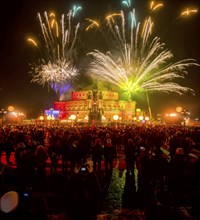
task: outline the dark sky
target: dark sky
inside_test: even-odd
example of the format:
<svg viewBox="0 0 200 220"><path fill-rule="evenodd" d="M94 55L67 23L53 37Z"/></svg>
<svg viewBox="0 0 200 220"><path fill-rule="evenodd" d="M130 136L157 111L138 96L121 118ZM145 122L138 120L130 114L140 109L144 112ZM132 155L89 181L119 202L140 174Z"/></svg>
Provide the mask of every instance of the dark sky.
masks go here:
<svg viewBox="0 0 200 220"><path fill-rule="evenodd" d="M55 93L39 85L30 82L32 78L29 73L29 63L33 62L34 52L26 40L28 35L38 36L40 32L39 24L36 18L37 12L43 13L45 11L55 11L59 17L62 13L67 13L70 8L75 4L80 4L83 9L80 13L79 21L84 23L84 18L88 17L93 19L104 18L106 13L115 12L119 12L123 7L120 0L85 0L80 1L62 0L9 0L4 2L1 7L1 43L0 74L1 78L0 83L0 108L6 109L9 105L13 105L17 109L22 110L28 113L35 110L36 111L40 108L44 108L53 107L53 103L57 98ZM200 62L200 17L199 13L186 18L177 18L181 11L188 7L195 7L200 9L200 5L199 0L170 0L165 2L165 6L152 16L155 22L154 31L155 35L160 36L162 40L166 43L166 48L170 49L174 55L174 59L177 60L188 58L195 58L199 64ZM152 111L156 113L163 113L165 109L169 109L174 110L178 106L185 108L192 112L193 117L199 116L200 108L200 89L199 85L200 79L200 68L196 67L189 69L189 73L180 84L195 89L196 96L189 95L179 96L171 94L170 95L150 94L150 100L152 107ZM135 8L138 19L142 21L149 11L149 1L143 0L132 0L132 8ZM89 43L90 48L96 41L96 39ZM137 107L145 105L142 101Z"/></svg>

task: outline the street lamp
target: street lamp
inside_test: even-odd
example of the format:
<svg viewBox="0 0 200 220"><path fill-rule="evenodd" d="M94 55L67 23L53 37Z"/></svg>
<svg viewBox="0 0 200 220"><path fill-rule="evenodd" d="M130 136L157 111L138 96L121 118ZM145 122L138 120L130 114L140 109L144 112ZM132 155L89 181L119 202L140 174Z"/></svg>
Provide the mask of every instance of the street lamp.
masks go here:
<svg viewBox="0 0 200 220"><path fill-rule="evenodd" d="M12 106L9 106L8 109L9 112L12 112L16 109Z"/></svg>
<svg viewBox="0 0 200 220"><path fill-rule="evenodd" d="M41 121L45 120L44 119L44 116L40 116L39 119Z"/></svg>
<svg viewBox="0 0 200 220"><path fill-rule="evenodd" d="M2 108L0 112L1 114L1 124L5 123L4 122L4 114L6 114L8 112Z"/></svg>
<svg viewBox="0 0 200 220"><path fill-rule="evenodd" d="M172 124L175 124L175 119L177 116L177 114L175 113L168 113L170 114L166 114L166 116L171 118Z"/></svg>
<svg viewBox="0 0 200 220"><path fill-rule="evenodd" d="M47 115L47 117L46 117L49 122L52 118L51 115Z"/></svg>
<svg viewBox="0 0 200 220"><path fill-rule="evenodd" d="M103 114L101 117L101 121L104 122L106 122L106 118Z"/></svg>
<svg viewBox="0 0 200 220"><path fill-rule="evenodd" d="M180 112L183 116L183 121L184 119L183 123L185 127L186 125L186 119L187 121L189 114L190 116L190 112L188 110L184 109Z"/></svg>
<svg viewBox="0 0 200 220"><path fill-rule="evenodd" d="M76 115L72 115L71 114L70 119L75 120L76 119Z"/></svg>
<svg viewBox="0 0 200 220"><path fill-rule="evenodd" d="M178 106L177 108L176 106L176 112L180 113L180 111L181 113L183 109L181 108L183 107Z"/></svg>
<svg viewBox="0 0 200 220"><path fill-rule="evenodd" d="M87 122L88 122L89 117L88 116L87 114L84 118L84 121Z"/></svg>
<svg viewBox="0 0 200 220"><path fill-rule="evenodd" d="M118 115L114 115L113 118L113 120L115 121L116 129L117 127L117 122L119 118L119 116Z"/></svg>
<svg viewBox="0 0 200 220"><path fill-rule="evenodd" d="M139 120L141 121L145 118L143 116L139 116Z"/></svg>
<svg viewBox="0 0 200 220"><path fill-rule="evenodd" d="M72 128L74 124L74 122L76 119L76 115L74 115L72 114L69 118L71 121L72 119Z"/></svg>

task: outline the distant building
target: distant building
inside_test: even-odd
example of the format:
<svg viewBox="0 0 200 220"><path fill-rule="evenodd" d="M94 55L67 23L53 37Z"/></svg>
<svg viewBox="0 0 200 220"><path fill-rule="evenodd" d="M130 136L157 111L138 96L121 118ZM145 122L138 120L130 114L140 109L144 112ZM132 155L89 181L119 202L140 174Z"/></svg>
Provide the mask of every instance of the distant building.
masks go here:
<svg viewBox="0 0 200 220"><path fill-rule="evenodd" d="M128 122L133 121L133 117L135 116L135 107L136 103L134 101L128 102L130 101L119 100L118 94L117 92L105 91L92 90L90 91L75 91L71 93L71 100L62 101L58 101L54 102L54 110L59 110L59 119L64 119L69 120L73 115L73 120L76 120L78 122L90 122L94 121L105 122L114 122L114 115L118 115L117 120L124 122Z"/></svg>

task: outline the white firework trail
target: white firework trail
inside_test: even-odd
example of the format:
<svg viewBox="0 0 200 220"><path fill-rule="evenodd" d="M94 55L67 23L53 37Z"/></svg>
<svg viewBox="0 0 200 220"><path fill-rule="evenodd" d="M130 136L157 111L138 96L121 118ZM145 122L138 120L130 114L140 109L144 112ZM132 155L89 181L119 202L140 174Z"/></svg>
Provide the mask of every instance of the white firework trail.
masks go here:
<svg viewBox="0 0 200 220"><path fill-rule="evenodd" d="M133 9L132 16L131 26L125 20L124 13L122 12L117 16L120 17L120 23L118 18L111 15L107 20L109 29L113 36L113 40L116 46L115 48L112 48L112 53L109 51L105 53L95 49L93 52L88 53L88 55L92 55L94 59L89 67L89 71L93 76L97 76L101 80L106 81L116 86L129 95L129 97L138 92L152 92L175 93L182 95L187 92L194 92L193 89L182 86L174 81L178 78L184 78L187 73L187 67L200 65L193 59L187 59L181 60L175 63L171 61L173 56L172 52L165 48L165 44L161 42L159 37L151 38L153 24L150 17L146 18L142 27L141 23L135 24L135 12Z"/></svg>
<svg viewBox="0 0 200 220"><path fill-rule="evenodd" d="M48 63L37 65L39 66L34 66L32 67L35 74L33 75L32 82L34 82L40 85L44 85L48 82L49 85L56 84L63 85L70 80L70 82L74 82L78 73L76 68L69 62L59 60L56 62L51 63L50 60Z"/></svg>
<svg viewBox="0 0 200 220"><path fill-rule="evenodd" d="M75 66L74 61L76 57L78 36L79 31L80 27L80 22L74 25L72 17L73 13L71 10L67 15L62 14L61 18L58 22L55 16L53 13L48 16L47 12L45 12L43 17L39 12L36 17L38 17L43 39L40 43L38 49L42 55L39 59L39 64L35 64L31 65L31 72L33 77L31 81L38 84L43 86L48 85L50 88L53 85L59 85L62 87L66 84L70 83L74 83L79 73L78 69Z"/></svg>

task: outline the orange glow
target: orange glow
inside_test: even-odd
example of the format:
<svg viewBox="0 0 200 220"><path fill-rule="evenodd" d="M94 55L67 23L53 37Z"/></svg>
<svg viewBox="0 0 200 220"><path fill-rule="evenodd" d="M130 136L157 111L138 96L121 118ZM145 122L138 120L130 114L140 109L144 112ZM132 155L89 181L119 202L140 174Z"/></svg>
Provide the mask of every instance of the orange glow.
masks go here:
<svg viewBox="0 0 200 220"><path fill-rule="evenodd" d="M196 13L199 11L196 9L188 9L188 8L180 14L182 15L180 16L188 16L192 13Z"/></svg>

